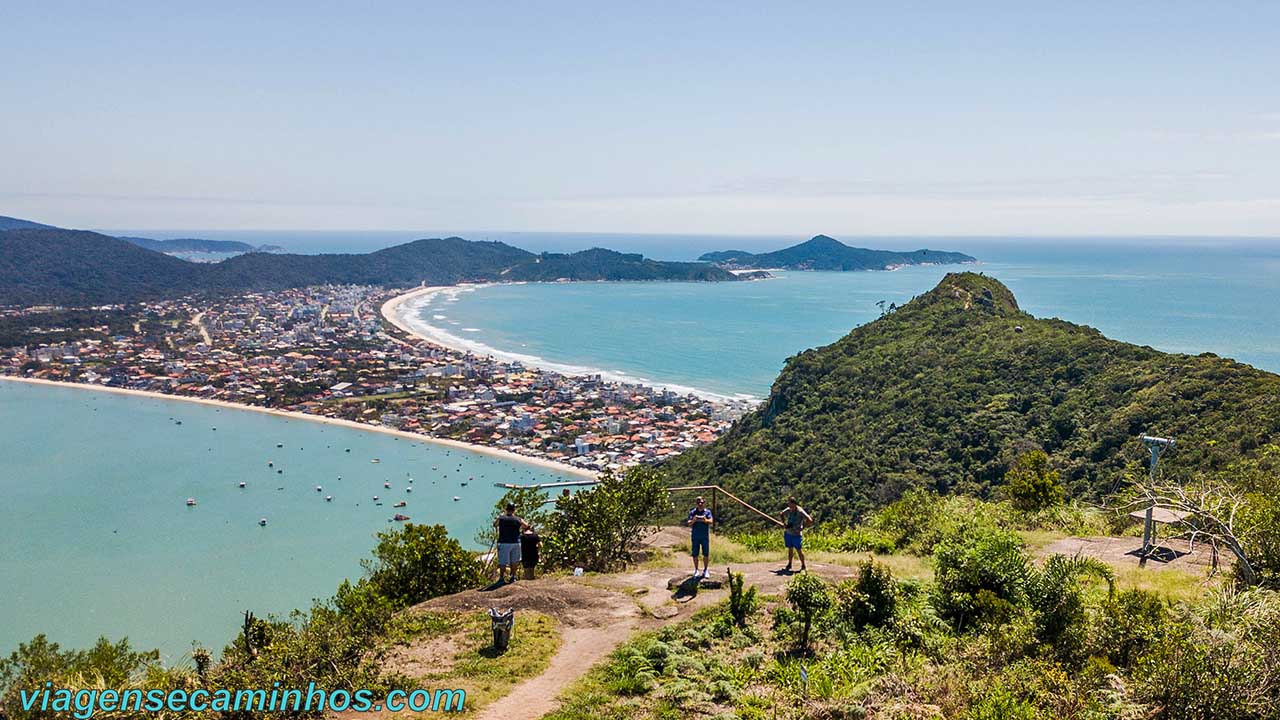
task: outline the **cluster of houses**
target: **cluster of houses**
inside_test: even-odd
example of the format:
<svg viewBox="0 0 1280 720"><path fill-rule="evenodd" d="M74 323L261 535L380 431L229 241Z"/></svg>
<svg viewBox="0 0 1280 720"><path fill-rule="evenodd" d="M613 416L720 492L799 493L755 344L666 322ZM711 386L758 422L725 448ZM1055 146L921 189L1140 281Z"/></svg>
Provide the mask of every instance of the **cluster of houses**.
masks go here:
<svg viewBox="0 0 1280 720"><path fill-rule="evenodd" d="M597 375L572 376L448 349L408 335L383 321L377 309L392 295L382 288L365 286L323 286L200 301L185 299L130 306L133 332L108 336L88 332L77 340L0 348L0 373L182 395L305 412L486 445L591 469L616 468L657 461L715 439L748 407L640 385L608 381ZM29 309L32 324L40 322L41 309Z"/></svg>

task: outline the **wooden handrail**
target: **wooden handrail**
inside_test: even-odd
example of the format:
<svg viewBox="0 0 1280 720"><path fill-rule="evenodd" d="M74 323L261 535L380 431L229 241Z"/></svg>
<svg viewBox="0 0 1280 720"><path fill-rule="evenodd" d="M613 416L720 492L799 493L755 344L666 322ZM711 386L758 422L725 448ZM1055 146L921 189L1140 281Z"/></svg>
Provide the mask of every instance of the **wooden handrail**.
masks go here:
<svg viewBox="0 0 1280 720"><path fill-rule="evenodd" d="M752 511L767 519L771 522L781 527L786 525L776 518L762 511L743 500L732 493L717 485L700 485L698 486L691 486L669 487L668 492L703 490L711 490L725 494L726 496Z"/></svg>

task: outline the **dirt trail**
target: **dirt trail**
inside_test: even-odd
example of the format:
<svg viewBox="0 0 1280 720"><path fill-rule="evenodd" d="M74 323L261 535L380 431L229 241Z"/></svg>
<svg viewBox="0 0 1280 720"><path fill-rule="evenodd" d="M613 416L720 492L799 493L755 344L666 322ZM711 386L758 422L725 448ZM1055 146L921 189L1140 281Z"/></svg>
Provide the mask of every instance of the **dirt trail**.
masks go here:
<svg viewBox="0 0 1280 720"><path fill-rule="evenodd" d="M518 684L510 693L483 708L476 716L479 720L534 720L558 708L560 693L636 632L686 620L699 609L723 601L728 589L701 589L692 596L676 598L668 586L669 580L687 578L690 571L682 566L585 577L560 577L520 582L489 591L477 590L434 599L418 607L424 610L448 610L471 611L495 607L520 609L535 610L555 618L560 624L562 644L543 673ZM749 585L755 585L764 594L779 594L791 575L780 573L778 563L756 563L733 566L734 571L743 573ZM656 547L685 546L687 532L663 532L649 540ZM833 579L850 575L849 568L811 563L809 571ZM723 580L725 568L712 568L712 578Z"/></svg>

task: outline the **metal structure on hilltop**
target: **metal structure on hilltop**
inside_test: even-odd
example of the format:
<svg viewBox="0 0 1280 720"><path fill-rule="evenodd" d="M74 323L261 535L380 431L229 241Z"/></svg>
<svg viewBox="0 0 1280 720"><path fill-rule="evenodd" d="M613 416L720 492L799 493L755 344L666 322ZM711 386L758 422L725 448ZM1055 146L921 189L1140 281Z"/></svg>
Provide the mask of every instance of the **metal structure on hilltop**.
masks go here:
<svg viewBox="0 0 1280 720"><path fill-rule="evenodd" d="M1149 450L1151 455L1151 460L1149 473L1151 485L1154 487L1156 481L1160 456L1163 451L1174 447L1175 441L1170 438L1165 438L1148 435L1144 433L1139 438ZM1154 527L1154 515L1156 508L1154 501L1146 508L1145 515L1142 555L1147 556L1153 549L1155 536Z"/></svg>

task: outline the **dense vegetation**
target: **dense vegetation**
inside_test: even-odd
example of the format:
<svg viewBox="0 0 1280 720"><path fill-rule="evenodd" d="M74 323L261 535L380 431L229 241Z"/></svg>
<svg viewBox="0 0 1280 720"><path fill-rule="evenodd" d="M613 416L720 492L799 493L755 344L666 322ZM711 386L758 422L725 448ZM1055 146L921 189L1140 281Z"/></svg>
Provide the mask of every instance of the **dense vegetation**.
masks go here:
<svg viewBox="0 0 1280 720"><path fill-rule="evenodd" d="M929 250L925 249L905 252L878 250L851 247L825 235L819 235L807 241L778 251L757 254L734 250L711 252L700 256L699 260L736 268L778 268L798 270L852 271L857 270L883 270L895 266L925 264L947 264L971 262L976 259L962 253Z"/></svg>
<svg viewBox="0 0 1280 720"><path fill-rule="evenodd" d="M1038 319L1020 311L1012 294L995 279L972 273L948 274L935 289L826 347L807 351L788 359L766 402L713 444L684 453L669 465L678 483L717 483L769 508L791 489L821 518L850 520L915 488L988 497L1001 486L1016 457L1036 448L1047 453L1046 479L1036 480L1031 490L1052 495L1059 481L1071 497L1097 498L1147 473L1148 454L1137 438L1142 432L1175 437L1179 444L1160 461L1163 475L1184 478L1225 473L1237 461L1256 457L1267 444L1280 440L1280 376L1209 354L1194 356L1166 353L1105 338L1094 329L1054 319Z"/></svg>
<svg viewBox="0 0 1280 720"><path fill-rule="evenodd" d="M270 245L256 246L239 241L211 240L196 238L180 238L160 240L139 237L119 236L119 239L124 240L144 248L164 253L229 253L272 252L283 251L279 247Z"/></svg>
<svg viewBox="0 0 1280 720"><path fill-rule="evenodd" d="M304 255L252 252L211 264L190 263L119 239L91 232L54 229L19 229L0 232L0 305L35 304L103 304L204 293L262 291L331 283L403 286L489 280L674 280L731 281L739 279L728 271L703 263L676 263L648 260L639 255L596 249L569 254L535 254L498 242L472 242L457 237L419 240L365 254Z"/></svg>
<svg viewBox="0 0 1280 720"><path fill-rule="evenodd" d="M874 513L857 528L824 527L805 540L809 551L841 554L875 549L880 555L853 563L850 575L834 582L809 574L795 575L779 597L761 597L732 573L727 601L686 622L630 641L564 695L565 705L550 720L602 720L702 716L761 720L777 717L835 720L850 718L993 720L1186 720L1274 718L1280 695L1280 593L1187 575L1176 593L1171 579L1181 571L1112 567L1092 558L1055 555L1037 559L1023 540L1051 528L1085 535L1107 532L1108 513L1074 504L1029 511L1008 500L1000 503L914 491ZM780 532L740 534L735 540L769 553L781 550ZM889 566L911 567L910 557L923 566L920 571L898 576ZM842 562L839 555L826 554L826 562Z"/></svg>

